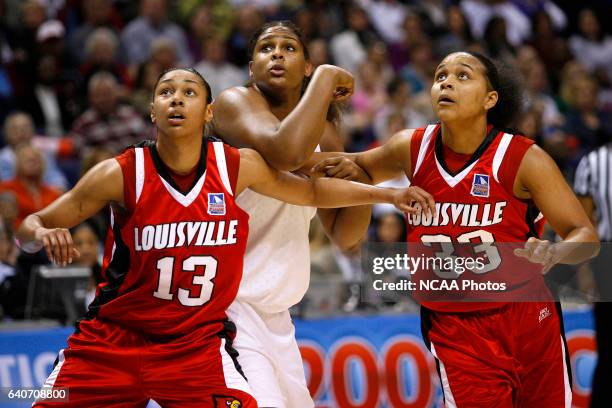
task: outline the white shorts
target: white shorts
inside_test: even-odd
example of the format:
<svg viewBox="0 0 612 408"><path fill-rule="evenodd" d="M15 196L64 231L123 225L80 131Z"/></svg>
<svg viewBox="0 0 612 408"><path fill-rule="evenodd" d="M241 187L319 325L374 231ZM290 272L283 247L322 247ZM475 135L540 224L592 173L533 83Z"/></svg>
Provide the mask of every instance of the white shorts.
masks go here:
<svg viewBox="0 0 612 408"><path fill-rule="evenodd" d="M253 395L257 401L259 407L290 408L313 408L314 404L307 387L302 359L295 337L295 330L288 311L270 314L258 312L249 304L235 300L227 311L229 319L236 324L237 332L232 346L239 352L238 361L247 379Z"/></svg>

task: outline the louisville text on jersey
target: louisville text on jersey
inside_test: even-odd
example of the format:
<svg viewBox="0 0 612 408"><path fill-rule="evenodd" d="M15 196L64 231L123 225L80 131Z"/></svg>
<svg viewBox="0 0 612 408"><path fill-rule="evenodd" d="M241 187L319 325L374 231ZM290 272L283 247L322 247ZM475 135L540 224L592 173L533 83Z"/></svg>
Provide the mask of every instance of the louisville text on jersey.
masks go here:
<svg viewBox="0 0 612 408"><path fill-rule="evenodd" d="M190 221L175 223L169 223L154 225L147 225L143 227L134 227L135 241L134 247L137 252L144 251L178 247L199 246L211 246L232 245L236 243L236 236L238 224L238 220L226 220L222 221Z"/></svg>
<svg viewBox="0 0 612 408"><path fill-rule="evenodd" d="M502 222L504 209L507 204L506 200L494 203L477 204L451 203L453 202L435 203L436 211L434 217L420 212L408 216L408 224L416 226L443 226L447 225L472 227L477 226L488 226L497 224ZM418 202L415 207L420 208Z"/></svg>

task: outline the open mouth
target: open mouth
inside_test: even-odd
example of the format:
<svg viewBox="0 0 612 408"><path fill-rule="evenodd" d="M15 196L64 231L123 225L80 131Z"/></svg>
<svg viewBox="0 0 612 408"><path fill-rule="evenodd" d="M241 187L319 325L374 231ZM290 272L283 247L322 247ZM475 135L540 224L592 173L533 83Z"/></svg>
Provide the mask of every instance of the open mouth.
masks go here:
<svg viewBox="0 0 612 408"><path fill-rule="evenodd" d="M454 103L454 100L447 96L441 96L438 100L438 104L445 105Z"/></svg>
<svg viewBox="0 0 612 408"><path fill-rule="evenodd" d="M185 119L184 115L178 113L174 113L168 116L169 123L171 124L177 124L182 123Z"/></svg>
<svg viewBox="0 0 612 408"><path fill-rule="evenodd" d="M285 70L283 66L281 65L275 65L270 69L270 73L275 76L282 76L285 72Z"/></svg>

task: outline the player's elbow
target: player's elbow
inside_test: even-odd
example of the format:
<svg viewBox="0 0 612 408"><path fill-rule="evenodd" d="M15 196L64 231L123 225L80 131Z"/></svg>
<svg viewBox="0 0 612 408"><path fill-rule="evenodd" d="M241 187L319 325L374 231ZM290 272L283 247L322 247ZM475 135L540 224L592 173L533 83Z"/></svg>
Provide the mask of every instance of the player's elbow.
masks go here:
<svg viewBox="0 0 612 408"><path fill-rule="evenodd" d="M269 164L276 169L280 171L293 171L301 168L303 164L307 161L309 156L301 152L297 152L289 150L290 149L285 150L277 149L277 151L271 152L264 157Z"/></svg>

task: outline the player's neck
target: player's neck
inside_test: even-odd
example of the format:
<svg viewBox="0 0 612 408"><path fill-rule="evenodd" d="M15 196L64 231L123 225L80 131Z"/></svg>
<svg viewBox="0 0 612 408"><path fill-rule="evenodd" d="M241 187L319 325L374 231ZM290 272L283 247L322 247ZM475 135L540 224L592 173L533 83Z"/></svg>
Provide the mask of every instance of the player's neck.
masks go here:
<svg viewBox="0 0 612 408"><path fill-rule="evenodd" d="M302 95L301 88L291 89L265 89L257 88L265 97L273 114L280 120L282 120L292 112L298 104Z"/></svg>
<svg viewBox="0 0 612 408"><path fill-rule="evenodd" d="M180 175L187 174L196 166L200 158L202 142L202 138L191 138L178 140L167 137L158 137L156 144L158 153L164 164L175 173Z"/></svg>
<svg viewBox="0 0 612 408"><path fill-rule="evenodd" d="M473 154L481 144L485 138L487 133L487 126L486 119L482 120L476 120L467 124L465 123L441 123L442 138L442 142L454 152L462 154Z"/></svg>

